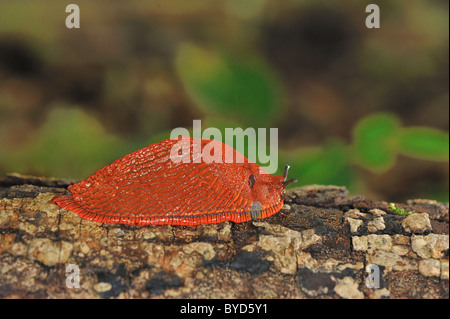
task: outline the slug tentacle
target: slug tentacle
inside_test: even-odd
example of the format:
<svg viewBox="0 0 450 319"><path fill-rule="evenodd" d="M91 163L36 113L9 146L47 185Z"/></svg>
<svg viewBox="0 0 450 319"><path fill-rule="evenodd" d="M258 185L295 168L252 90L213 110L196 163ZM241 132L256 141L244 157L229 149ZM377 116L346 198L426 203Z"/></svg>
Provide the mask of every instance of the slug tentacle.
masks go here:
<svg viewBox="0 0 450 319"><path fill-rule="evenodd" d="M288 173L290 166L291 165L286 164L285 167L283 177L284 181L282 183L284 189L291 184L294 183L298 182L298 180L294 178L294 179L287 180Z"/></svg>
<svg viewBox="0 0 450 319"><path fill-rule="evenodd" d="M290 203L293 201L293 198L289 197L285 192L285 190L290 184L298 182L298 180L294 178L294 179L287 180L288 173L290 166L291 165L286 164L285 167L283 177L284 181L282 182L283 190L282 194L280 195L282 196L284 201Z"/></svg>

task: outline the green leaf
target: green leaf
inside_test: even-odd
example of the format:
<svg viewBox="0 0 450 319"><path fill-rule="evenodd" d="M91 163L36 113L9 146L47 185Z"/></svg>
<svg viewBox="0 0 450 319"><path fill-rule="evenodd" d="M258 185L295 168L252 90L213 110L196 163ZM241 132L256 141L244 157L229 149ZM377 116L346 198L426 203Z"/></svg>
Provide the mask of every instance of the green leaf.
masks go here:
<svg viewBox="0 0 450 319"><path fill-rule="evenodd" d="M353 133L354 137L353 151L357 162L367 168L376 172L382 172L387 170L392 167L395 161L397 153L397 136L399 132L399 122L396 117L390 114L383 113L371 115L361 120L356 126Z"/></svg>
<svg viewBox="0 0 450 319"><path fill-rule="evenodd" d="M234 59L222 53L202 49L186 43L180 47L176 63L177 70L188 93L198 106L209 116L227 116L239 121L245 127L264 127L272 123L279 114L279 102L280 96L279 92L280 86L272 71L262 61L251 59Z"/></svg>
<svg viewBox="0 0 450 319"><path fill-rule="evenodd" d="M402 129L399 139L399 152L406 155L418 158L441 161L448 161L449 157L449 134L445 132L434 129L423 127L413 127L409 128Z"/></svg>

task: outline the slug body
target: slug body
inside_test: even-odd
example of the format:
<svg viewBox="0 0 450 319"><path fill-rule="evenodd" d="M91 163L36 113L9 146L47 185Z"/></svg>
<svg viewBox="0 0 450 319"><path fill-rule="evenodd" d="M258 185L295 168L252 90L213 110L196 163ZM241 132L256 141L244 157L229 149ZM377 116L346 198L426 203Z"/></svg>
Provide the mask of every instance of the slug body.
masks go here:
<svg viewBox="0 0 450 319"><path fill-rule="evenodd" d="M116 223L136 225L162 224L183 225L192 225L218 223L229 220L238 223L256 219L262 219L277 213L284 204L285 187L296 180L286 181L287 169L284 176L274 176L267 173L258 165L250 161L231 147L216 140L185 138L169 139L149 146L129 154L104 167L85 180L69 186L67 194L54 196L51 202L76 213L84 219L104 223ZM199 160L206 146L215 153L221 146L221 160L207 163ZM238 163L225 163L226 154L241 159ZM174 152L174 146L182 147L187 152ZM189 162L181 161L188 158Z"/></svg>

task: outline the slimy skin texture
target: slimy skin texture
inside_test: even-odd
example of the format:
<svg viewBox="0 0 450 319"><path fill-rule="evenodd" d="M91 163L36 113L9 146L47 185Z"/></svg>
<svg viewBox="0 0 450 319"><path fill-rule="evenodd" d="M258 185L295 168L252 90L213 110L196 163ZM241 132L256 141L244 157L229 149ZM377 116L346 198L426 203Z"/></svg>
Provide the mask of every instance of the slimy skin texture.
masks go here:
<svg viewBox="0 0 450 319"><path fill-rule="evenodd" d="M104 167L85 180L69 186L67 194L55 196L51 201L61 207L72 211L87 220L103 223L116 223L132 225L170 224L175 225L193 225L217 223L228 221L239 223L255 219L263 219L276 213L283 207L286 176L274 176L267 173L258 165L250 161L231 147L216 140L196 139L185 137L153 144L129 154ZM220 163L199 161L201 150L195 145L201 145L202 150L207 146L212 155L220 154L215 151L221 146L222 151ZM240 163L225 163L226 154L242 159ZM174 146L184 147L189 152L173 152ZM189 156L189 163L179 162Z"/></svg>

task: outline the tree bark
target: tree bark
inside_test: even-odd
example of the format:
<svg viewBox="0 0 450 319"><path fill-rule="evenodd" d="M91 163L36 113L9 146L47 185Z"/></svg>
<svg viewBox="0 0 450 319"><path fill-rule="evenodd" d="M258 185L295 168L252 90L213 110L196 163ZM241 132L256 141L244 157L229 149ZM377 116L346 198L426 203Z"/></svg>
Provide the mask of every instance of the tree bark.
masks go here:
<svg viewBox="0 0 450 319"><path fill-rule="evenodd" d="M333 186L310 186L293 189L288 194L294 199L278 213L266 219L237 224L230 222L190 227L186 226L130 226L90 222L49 202L55 194L63 192L70 181L12 175L0 182L0 298L448 298L449 228L448 205L429 200L410 200L403 204L395 203L396 213L388 202L367 200L362 195L350 196L345 188ZM398 214L399 210L413 213L407 216Z"/></svg>

